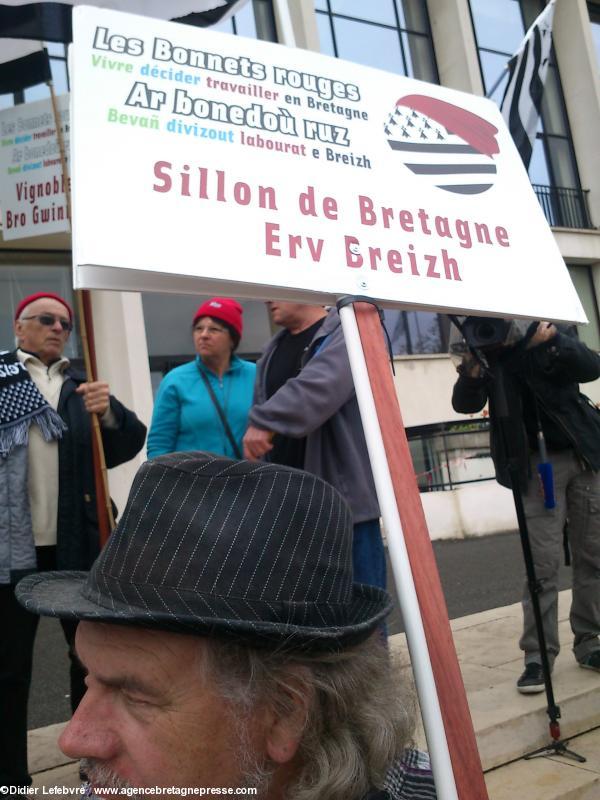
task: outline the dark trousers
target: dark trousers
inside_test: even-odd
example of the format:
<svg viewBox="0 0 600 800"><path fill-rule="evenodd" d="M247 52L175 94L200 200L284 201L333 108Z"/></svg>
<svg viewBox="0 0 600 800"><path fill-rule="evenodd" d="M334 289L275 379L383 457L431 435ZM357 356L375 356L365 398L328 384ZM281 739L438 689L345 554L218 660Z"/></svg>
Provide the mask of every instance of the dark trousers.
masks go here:
<svg viewBox="0 0 600 800"><path fill-rule="evenodd" d="M27 709L32 670L33 648L39 617L23 609L15 598L13 585L1 585L0 590L0 786L27 786L31 784L27 761ZM74 642L77 623L73 621L60 621L68 645L70 660L71 706L74 711L85 692L85 673L74 653ZM55 565L55 547L37 548L38 570L45 571L53 569Z"/></svg>
<svg viewBox="0 0 600 800"><path fill-rule="evenodd" d="M379 520L375 519L354 524L353 533L353 566L354 582L366 584L386 589L386 558Z"/></svg>

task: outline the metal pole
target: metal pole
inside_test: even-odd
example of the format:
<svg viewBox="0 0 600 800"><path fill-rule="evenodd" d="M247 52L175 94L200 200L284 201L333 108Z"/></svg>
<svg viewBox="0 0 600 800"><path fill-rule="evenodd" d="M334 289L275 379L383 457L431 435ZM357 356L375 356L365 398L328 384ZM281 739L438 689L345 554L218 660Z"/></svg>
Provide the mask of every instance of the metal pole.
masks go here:
<svg viewBox="0 0 600 800"><path fill-rule="evenodd" d="M456 786L438 697L418 601L382 437L353 306L348 304L339 311L347 349L378 499L386 532L388 547L408 644L435 781L438 800L458 800Z"/></svg>

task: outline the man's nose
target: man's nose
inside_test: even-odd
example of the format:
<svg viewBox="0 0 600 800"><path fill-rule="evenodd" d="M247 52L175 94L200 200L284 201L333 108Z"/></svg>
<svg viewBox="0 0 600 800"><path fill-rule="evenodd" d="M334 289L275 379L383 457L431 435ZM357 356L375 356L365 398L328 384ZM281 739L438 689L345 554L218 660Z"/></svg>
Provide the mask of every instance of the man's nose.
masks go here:
<svg viewBox="0 0 600 800"><path fill-rule="evenodd" d="M93 693L88 690L70 721L60 736L58 742L60 748L67 757L75 759L85 758L108 759L114 756L118 749L118 737L105 708L102 708L102 704L94 701Z"/></svg>
<svg viewBox="0 0 600 800"><path fill-rule="evenodd" d="M62 332L62 327L61 320L58 318L54 318L54 320L52 324L51 329L56 332Z"/></svg>

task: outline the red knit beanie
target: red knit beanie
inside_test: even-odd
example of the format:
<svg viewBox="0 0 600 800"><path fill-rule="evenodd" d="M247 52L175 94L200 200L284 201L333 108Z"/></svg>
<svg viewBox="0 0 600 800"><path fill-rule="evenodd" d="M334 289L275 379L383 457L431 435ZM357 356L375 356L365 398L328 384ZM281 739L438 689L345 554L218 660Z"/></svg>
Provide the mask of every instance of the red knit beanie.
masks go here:
<svg viewBox="0 0 600 800"><path fill-rule="evenodd" d="M243 311L242 307L235 299L227 298L215 297L201 304L194 315L192 327L200 317L208 316L219 319L228 324L236 331L241 339L243 327L242 315Z"/></svg>
<svg viewBox="0 0 600 800"><path fill-rule="evenodd" d="M37 300L43 298L49 298L57 301L63 305L68 312L69 320L73 323L73 312L71 307L63 298L56 294L51 292L39 292L30 295L21 300L15 311L14 319L17 320L25 307Z"/></svg>

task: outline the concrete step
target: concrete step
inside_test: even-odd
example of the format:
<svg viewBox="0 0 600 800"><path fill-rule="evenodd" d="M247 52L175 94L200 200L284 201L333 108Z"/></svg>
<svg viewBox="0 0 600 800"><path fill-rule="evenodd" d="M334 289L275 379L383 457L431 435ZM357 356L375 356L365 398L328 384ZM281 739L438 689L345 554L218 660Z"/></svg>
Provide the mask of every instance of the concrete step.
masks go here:
<svg viewBox="0 0 600 800"><path fill-rule="evenodd" d="M488 611L453 621L452 626L482 761L485 770L510 762L550 742L546 694L522 695L516 691L515 683L523 669L522 656L518 646L522 620L520 603L505 608ZM560 726L562 738L575 736L600 726L600 674L580 668L571 652L572 636L568 620L571 592L561 592L559 603L559 629L561 652L555 663L552 679L555 699L561 710Z"/></svg>
<svg viewBox="0 0 600 800"><path fill-rule="evenodd" d="M522 695L517 692L515 683L523 669L522 654L518 647L522 619L520 603L453 620L451 625L475 730L483 769L488 770L516 760L526 754L547 744L550 740L546 694ZM600 726L600 674L578 667L571 652L571 633L568 621L571 591L561 592L559 607L561 652L555 663L553 681L555 700L561 711L560 727L562 738L576 736ZM392 646L404 665L410 663L404 635L392 636Z"/></svg>
<svg viewBox="0 0 600 800"><path fill-rule="evenodd" d="M600 796L600 728L574 738L569 743L570 748L587 759L586 763L581 764L563 757L555 756L518 761L487 772L485 777L490 800L598 800Z"/></svg>

